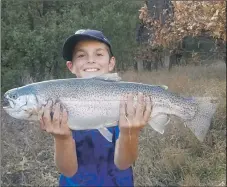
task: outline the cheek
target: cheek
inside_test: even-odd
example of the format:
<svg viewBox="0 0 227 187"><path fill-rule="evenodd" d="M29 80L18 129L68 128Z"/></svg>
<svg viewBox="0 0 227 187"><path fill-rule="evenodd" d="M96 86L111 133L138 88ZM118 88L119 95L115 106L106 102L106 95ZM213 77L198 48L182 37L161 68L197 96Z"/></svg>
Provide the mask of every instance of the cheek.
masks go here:
<svg viewBox="0 0 227 187"><path fill-rule="evenodd" d="M82 64L80 63L76 63L78 64L74 64L71 70L71 73L77 76L77 77L81 77L81 75L83 72L83 62Z"/></svg>
<svg viewBox="0 0 227 187"><path fill-rule="evenodd" d="M110 63L109 58L103 58L103 59L99 61L99 63L103 68L107 68L108 69L110 65Z"/></svg>
<svg viewBox="0 0 227 187"><path fill-rule="evenodd" d="M82 68L83 63L79 61L75 62L74 61L71 69L71 72L76 72Z"/></svg>

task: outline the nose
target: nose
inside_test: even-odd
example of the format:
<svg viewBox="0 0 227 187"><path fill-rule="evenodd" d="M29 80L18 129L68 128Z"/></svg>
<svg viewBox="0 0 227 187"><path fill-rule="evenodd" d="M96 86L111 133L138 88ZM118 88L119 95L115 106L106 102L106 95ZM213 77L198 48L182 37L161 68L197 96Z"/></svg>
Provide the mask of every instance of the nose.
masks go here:
<svg viewBox="0 0 227 187"><path fill-rule="evenodd" d="M90 60L89 59L88 64L91 64L96 63L94 61Z"/></svg>
<svg viewBox="0 0 227 187"><path fill-rule="evenodd" d="M88 59L88 63L93 64L91 63L95 63L95 61L94 57L91 57L91 55Z"/></svg>

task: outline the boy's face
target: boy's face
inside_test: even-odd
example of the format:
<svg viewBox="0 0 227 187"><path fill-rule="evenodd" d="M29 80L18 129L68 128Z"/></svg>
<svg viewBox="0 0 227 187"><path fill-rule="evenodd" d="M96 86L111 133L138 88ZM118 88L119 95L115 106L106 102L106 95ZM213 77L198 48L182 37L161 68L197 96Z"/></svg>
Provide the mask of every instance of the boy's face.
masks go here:
<svg viewBox="0 0 227 187"><path fill-rule="evenodd" d="M72 61L67 61L66 64L69 70L79 78L83 78L96 76L104 74L109 72L113 70L115 65L115 59L114 57L110 57L108 50L108 46L98 41L92 40L86 40L79 42L74 48Z"/></svg>

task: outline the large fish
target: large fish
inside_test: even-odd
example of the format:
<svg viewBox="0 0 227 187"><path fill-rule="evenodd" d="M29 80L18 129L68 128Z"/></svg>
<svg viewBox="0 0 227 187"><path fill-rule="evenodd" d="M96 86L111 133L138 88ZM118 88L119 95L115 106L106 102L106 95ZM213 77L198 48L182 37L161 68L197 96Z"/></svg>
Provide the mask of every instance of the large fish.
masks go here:
<svg viewBox="0 0 227 187"><path fill-rule="evenodd" d="M103 136L110 142L112 139L112 135L107 128L118 124L119 116L119 109L120 99L123 94L130 93L136 94L140 92L150 96L153 105L149 125L156 131L163 134L166 126L169 123L171 115L181 118L183 122L195 135L201 142L204 139L210 126L211 121L216 109L216 103L212 103L212 99L201 98L185 97L169 92L167 86L152 85L130 82L123 82L116 72L89 78L76 78L52 80L34 83L22 87L11 89L4 94L4 110L12 117L19 119L34 121L38 121L38 117L42 106L46 104L49 99L61 102L68 112L68 125L71 130L81 130L98 129Z"/></svg>

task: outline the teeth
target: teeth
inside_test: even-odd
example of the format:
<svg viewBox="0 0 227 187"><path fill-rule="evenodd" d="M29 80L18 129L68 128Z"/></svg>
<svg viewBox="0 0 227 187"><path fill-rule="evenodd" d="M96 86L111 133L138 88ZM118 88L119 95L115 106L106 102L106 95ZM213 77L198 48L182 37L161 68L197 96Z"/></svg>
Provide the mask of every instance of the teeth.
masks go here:
<svg viewBox="0 0 227 187"><path fill-rule="evenodd" d="M95 68L90 68L92 69L85 69L86 72L94 72L99 70Z"/></svg>

